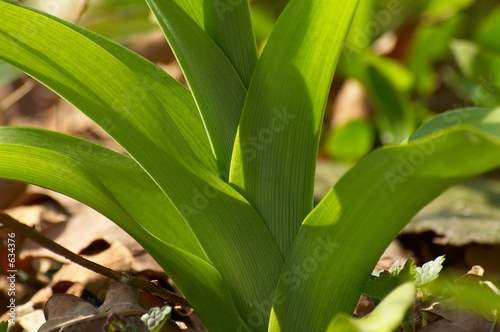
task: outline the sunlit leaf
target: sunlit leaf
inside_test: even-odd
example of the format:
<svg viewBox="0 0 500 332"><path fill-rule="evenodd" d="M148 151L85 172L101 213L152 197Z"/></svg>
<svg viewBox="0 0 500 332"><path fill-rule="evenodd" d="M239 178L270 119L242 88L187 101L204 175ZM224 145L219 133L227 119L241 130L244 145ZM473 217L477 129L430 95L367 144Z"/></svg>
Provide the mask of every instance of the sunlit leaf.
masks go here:
<svg viewBox="0 0 500 332"><path fill-rule="evenodd" d="M322 317L330 317L340 312L351 313L357 301L356 294L370 275L374 266L384 250L414 214L448 187L461 181L466 177L476 175L500 165L500 109L467 109L453 113L453 119L461 119L460 125L455 121L447 121L449 114L445 112L428 125L437 131L425 130L428 135L416 136L407 143L396 146L389 146L375 151L364 158L342 177L303 223L293 247L287 259L277 292L288 296L275 299L271 321L283 331L324 330L329 322ZM299 302L302 316L313 315L320 319L312 320L295 319ZM367 234L376 234L376 241L360 241ZM477 117L469 117L465 115L476 111ZM441 129L437 130L436 123L441 123Z"/></svg>
<svg viewBox="0 0 500 332"><path fill-rule="evenodd" d="M364 318L359 319L353 318L345 314L339 314L332 320L326 332L392 332L399 326L404 317L406 312L413 304L415 297L415 287L412 282L401 285L394 290L376 307L374 311Z"/></svg>

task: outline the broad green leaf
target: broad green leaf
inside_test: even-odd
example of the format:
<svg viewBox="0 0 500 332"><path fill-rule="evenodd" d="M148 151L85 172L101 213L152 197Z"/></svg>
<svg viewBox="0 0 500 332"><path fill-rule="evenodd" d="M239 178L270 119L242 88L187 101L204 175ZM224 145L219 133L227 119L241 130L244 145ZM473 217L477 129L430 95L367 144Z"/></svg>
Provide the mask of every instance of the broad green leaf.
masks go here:
<svg viewBox="0 0 500 332"><path fill-rule="evenodd" d="M415 299L416 292L413 283L409 282L399 286L395 289L366 317L359 319L354 318L344 313L337 315L331 322L326 332L391 332L396 330L405 316L406 311L412 306Z"/></svg>
<svg viewBox="0 0 500 332"><path fill-rule="evenodd" d="M499 130L496 121L500 116L500 108L495 109L471 107L457 110L449 111L433 118L429 121L425 123L420 127L410 136L409 140L412 141L419 139L432 134L438 134L446 128L450 126L467 125L480 128L483 132L488 133L493 136L498 136Z"/></svg>
<svg viewBox="0 0 500 332"><path fill-rule="evenodd" d="M225 310L233 313L234 321L228 320L227 325L236 328L237 313L228 291L223 285L220 274L206 262L206 258L197 241L177 211L159 189L135 162L129 158L84 140L48 131L28 128L1 127L0 132L0 177L33 183L65 194L83 202L112 219L140 243L177 283L179 287L197 309L198 314L203 317L207 327L217 321L229 319ZM156 230L154 235L147 228ZM198 284L204 286L196 290ZM224 316L217 318L220 312ZM222 312L220 306L226 307ZM188 251L197 256L190 255Z"/></svg>
<svg viewBox="0 0 500 332"><path fill-rule="evenodd" d="M257 51L255 38L250 13L249 0L243 0L237 1L231 0L203 0L205 24L205 30L226 55L238 73L245 86L248 87L257 61Z"/></svg>
<svg viewBox="0 0 500 332"><path fill-rule="evenodd" d="M201 116L210 140L211 147L217 161L219 176L223 179L227 179L230 160L237 128L246 93L246 88L238 73L221 49L205 32L199 22L194 21L182 7L188 7L183 0L169 1L146 0L156 16L181 67L195 99ZM199 1L194 1L193 7L200 7Z"/></svg>
<svg viewBox="0 0 500 332"><path fill-rule="evenodd" d="M189 254L174 247L163 245L163 242L149 242L144 247L152 257L157 257L162 259L158 261L163 268L195 309L197 314L202 320L205 327L210 330L226 332L233 332L239 329L243 330L248 329L245 317L240 315L233 300L233 296L228 288L227 282L214 267L205 261ZM171 259L167 262L167 257L179 257L179 259Z"/></svg>
<svg viewBox="0 0 500 332"><path fill-rule="evenodd" d="M0 323L0 332L7 332L8 324L8 322L7 321L3 321L1 322Z"/></svg>
<svg viewBox="0 0 500 332"><path fill-rule="evenodd" d="M205 255L185 221L169 200L137 163L130 158L117 153L103 147L84 140L50 131L32 128L0 127L0 176L35 184L55 190L77 199L109 217L135 237L140 238L142 227L138 227L136 222L130 225L125 225L126 219L122 221L116 214L123 209L144 227L156 230L155 235L167 243L206 260ZM79 191L84 184L65 184L78 169L98 181L94 189L97 193ZM24 156L43 155L44 151L49 155L57 152L57 157L32 163L26 161ZM105 187L103 195L108 195L112 198L105 201L97 194L100 185ZM41 162L48 163L47 169L42 167ZM110 203L110 199L117 200L115 204ZM182 238L173 234L183 234ZM139 233L133 234L137 227Z"/></svg>
<svg viewBox="0 0 500 332"><path fill-rule="evenodd" d="M196 149L195 140L183 134L190 124L180 111L192 112L184 103L185 89L163 72L119 46L82 29L9 2L0 1L0 11L2 18L0 29L0 57L21 68L59 94L84 112L110 134L148 174L167 196L189 226L210 261L220 273L226 287L240 312L252 312L257 305L265 301L269 302L283 263L283 259L268 229L255 209L238 193L198 160L207 160L204 147ZM159 229L147 229L153 235ZM190 148L198 152L195 157ZM26 29L15 29L23 25ZM201 308L206 312L213 309Z"/></svg>
<svg viewBox="0 0 500 332"><path fill-rule="evenodd" d="M314 174L321 126L326 100L332 77L342 46L357 4L357 0L345 1L332 0L326 1L314 0L310 1L292 0L281 15L256 67L249 89L239 127L231 164L230 183L242 193L257 210L267 224L283 256L287 254L303 219L312 208Z"/></svg>
<svg viewBox="0 0 500 332"><path fill-rule="evenodd" d="M176 135L175 144L182 148L186 140L190 147L185 147L183 153L193 150L198 158L209 168L216 172L215 163L207 137L203 132L203 125L189 92L180 84L156 66L130 51L97 35L79 27L54 18L50 18L7 2L1 1L2 14L8 16L0 27L0 57L28 73L46 85L52 85L61 96L80 108L88 108L87 114L108 133L131 126L138 127L140 123L151 123L148 129L138 129L144 133L154 137L153 141L166 140L166 132L171 136ZM111 98L104 99L86 92L100 89L102 94L108 94ZM135 129L121 130L128 133L138 131ZM138 111L142 109L150 109L144 114ZM177 125L183 136L179 135L178 130L173 130ZM133 117L142 119L135 122L131 121ZM126 90L112 90L116 86ZM55 58L62 59L58 63ZM43 55L50 52L50 56ZM164 109L168 109L168 115Z"/></svg>
<svg viewBox="0 0 500 332"><path fill-rule="evenodd" d="M447 128L401 145L384 147L368 155L343 176L305 220L285 264L277 293L287 295L275 298L271 320L271 326L280 331L319 331L326 328L329 318L340 312L351 313L357 301L361 286L370 275L372 270L383 251L414 214L448 187L461 181L466 177L477 175L500 165L500 111L496 110L483 110L482 120L469 124L466 118L458 127L448 121ZM320 319L306 320L302 318L314 316ZM444 119L447 115L440 115L438 119Z"/></svg>

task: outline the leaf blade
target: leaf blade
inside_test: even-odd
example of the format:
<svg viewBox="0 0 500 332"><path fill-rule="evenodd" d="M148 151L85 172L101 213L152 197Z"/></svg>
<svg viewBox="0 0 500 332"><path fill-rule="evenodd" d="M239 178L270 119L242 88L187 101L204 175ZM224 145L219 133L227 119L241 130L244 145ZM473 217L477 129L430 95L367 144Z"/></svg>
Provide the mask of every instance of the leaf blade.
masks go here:
<svg viewBox="0 0 500 332"><path fill-rule="evenodd" d="M167 1L147 0L148 4L157 18L164 33L181 67L195 99L209 137L211 146L217 162L220 178L227 179L230 160L237 128L246 93L246 88L231 62L212 39L204 31L200 22L193 20L185 9L185 1ZM194 6L200 7L200 2L194 2Z"/></svg>
<svg viewBox="0 0 500 332"><path fill-rule="evenodd" d="M283 264L283 260L271 235L259 215L244 197L223 181L194 154L176 122L169 113L177 110L165 109L166 99L171 98L181 106L182 102L171 93L162 99L155 87L151 89L143 84L141 67L134 67L138 57L127 56L130 52L72 25L8 2L0 1L0 14L5 17L0 26L0 56L21 67L72 103L102 126L108 121L107 131L134 159L164 192L188 224L210 261L220 274L232 302L241 313L254 311L257 303L269 303ZM21 22L37 34L16 30L16 24ZM154 235L158 229L147 229ZM152 79L161 77L153 73Z"/></svg>
<svg viewBox="0 0 500 332"><path fill-rule="evenodd" d="M212 0L203 2L205 16L205 30L226 55L238 73L244 85L248 88L257 60L257 49L250 13L249 1L242 1L236 2L229 0Z"/></svg>
<svg viewBox="0 0 500 332"><path fill-rule="evenodd" d="M418 210L448 187L470 176L486 171L500 164L500 141L498 137L500 130L500 114L498 110L483 110L483 119L487 122L467 125L465 119L461 125L444 129L433 134L400 146L386 147L375 151L363 159L342 178L305 220L293 248L286 262L278 290L281 294L291 294L285 299L275 300L271 322L276 331L322 330L328 323L321 318L341 312L351 313L354 308L362 285L368 278L379 257L390 242ZM301 267L312 258L316 262L315 269L294 283L293 267ZM497 129L497 136L491 135L492 130L481 130L482 126L491 128L494 123ZM320 319L307 320L300 318L311 314ZM341 274L336 270L340 267L344 268ZM322 284L321 288L312 285ZM298 312L299 307L306 310ZM488 114L496 115L488 118ZM448 126L455 124L448 122Z"/></svg>
<svg viewBox="0 0 500 332"><path fill-rule="evenodd" d="M292 1L281 15L257 65L248 93L240 123L231 164L230 183L240 191L260 213L274 236L283 256L287 254L302 221L312 208L313 200L313 184L320 129L328 90L341 47L358 1L348 1L341 4L337 1Z"/></svg>
<svg viewBox="0 0 500 332"><path fill-rule="evenodd" d="M31 128L0 127L0 177L33 183L65 194L81 201L107 216L135 238L175 281L177 285L195 308L207 326L218 330L233 331L241 325L241 320L221 275L208 261L203 251L182 218L163 194L156 186L151 186L152 180L132 159L86 141L58 133ZM220 326L221 321L225 321L224 326ZM151 229L157 230L154 234Z"/></svg>

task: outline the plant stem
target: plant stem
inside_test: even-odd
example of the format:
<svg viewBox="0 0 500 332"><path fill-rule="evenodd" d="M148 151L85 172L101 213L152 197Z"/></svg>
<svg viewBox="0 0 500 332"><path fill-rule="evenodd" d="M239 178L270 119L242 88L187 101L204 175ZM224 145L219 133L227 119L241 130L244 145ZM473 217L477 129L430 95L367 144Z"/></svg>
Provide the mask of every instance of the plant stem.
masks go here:
<svg viewBox="0 0 500 332"><path fill-rule="evenodd" d="M0 223L12 229L21 233L26 237L36 242L45 248L73 262L94 272L114 280L134 286L152 294L160 297L175 305L179 305L183 307L191 307L186 299L151 282L136 278L124 272L118 272L86 259L74 253L34 230L30 227L18 221L5 213L0 213Z"/></svg>
<svg viewBox="0 0 500 332"><path fill-rule="evenodd" d="M403 332L415 332L414 317L414 308L412 305L407 311L404 318L403 323L402 321Z"/></svg>

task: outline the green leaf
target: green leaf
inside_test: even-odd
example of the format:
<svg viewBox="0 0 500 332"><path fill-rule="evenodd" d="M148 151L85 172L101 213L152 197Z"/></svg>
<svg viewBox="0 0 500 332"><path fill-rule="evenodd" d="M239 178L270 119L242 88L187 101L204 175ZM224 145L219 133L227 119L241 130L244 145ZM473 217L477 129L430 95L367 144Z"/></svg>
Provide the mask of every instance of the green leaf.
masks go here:
<svg viewBox="0 0 500 332"><path fill-rule="evenodd" d="M385 144L397 144L408 138L413 128L414 130L411 110L400 91L397 91L395 87L390 81L387 76L376 67L369 65L367 68L367 77L365 84L369 94L375 105L376 109L375 121L380 131L381 141Z"/></svg>
<svg viewBox="0 0 500 332"><path fill-rule="evenodd" d="M254 3L251 7L251 11L252 21L254 26L255 34L259 47L271 34L273 29L276 22L276 19L272 12L263 4Z"/></svg>
<svg viewBox="0 0 500 332"><path fill-rule="evenodd" d="M415 266L412 259L408 259L402 267L397 260L388 271L380 271L374 272L366 282L362 285L362 292L367 296L368 300L374 302L376 306L381 301L392 291L397 287L405 282L414 281L415 270Z"/></svg>
<svg viewBox="0 0 500 332"><path fill-rule="evenodd" d="M346 38L344 47L350 50L348 52L354 52L358 54L362 52L371 45L374 39L378 37L369 32L366 31L367 27L371 24L374 18L373 16L375 0L365 0L359 2L358 6L351 25L349 29L349 32Z"/></svg>
<svg viewBox="0 0 500 332"><path fill-rule="evenodd" d="M434 260L426 263L420 267L416 267L415 282L415 286L418 287L425 285L435 280L439 277L439 273L442 269L442 264L445 259L444 255L438 257Z"/></svg>
<svg viewBox="0 0 500 332"><path fill-rule="evenodd" d="M498 7L489 14L487 18L483 20L477 32L477 35L475 39L481 46L493 52L500 53L500 43L498 40L498 34L500 31L500 7Z"/></svg>
<svg viewBox="0 0 500 332"><path fill-rule="evenodd" d="M219 273L208 263L205 255L190 230L171 203L140 167L131 159L89 142L69 136L38 129L26 128L2 127L0 131L0 177L8 178L35 184L55 190L82 201L110 218L137 240L165 270L197 310L207 326L218 326L221 319L225 321L229 331L235 329L241 323L236 321L238 316L230 295ZM228 312L234 319L228 319ZM156 232L148 232L145 228Z"/></svg>
<svg viewBox="0 0 500 332"><path fill-rule="evenodd" d="M257 61L257 51L255 38L250 13L249 0L243 0L237 1L231 0L203 0L205 23L205 30L208 34L222 50L238 73L245 86L248 87Z"/></svg>
<svg viewBox="0 0 500 332"><path fill-rule="evenodd" d="M207 166L214 157L207 158L205 147L195 146L203 143L203 134L196 132L189 136L201 121L194 121L192 127L189 120L196 120L186 90L157 67L121 47L85 30L24 8L11 2L0 1L2 20L0 27L0 57L21 68L78 107L109 133L132 157L162 190L188 224L211 264L204 263L199 267L195 256L176 261L169 274L176 283L183 285L182 289L190 301L204 297L205 301L197 301L204 320L217 325L217 316L207 317L219 306L227 307L235 304L239 312L252 312L258 303L269 303L283 264L283 259L268 229L255 209L236 191L223 181ZM182 279L202 281L199 276L185 276L186 269L196 271L202 268L210 272L209 288L197 296L193 285ZM227 331L234 331L238 315L231 315L235 318L228 324ZM158 255L168 255L157 248L145 247ZM157 228L146 228L153 235L161 231ZM180 270L172 276L175 265ZM214 295L214 299L208 300L208 294ZM93 188L89 182L87 190ZM16 26L27 27L20 30Z"/></svg>
<svg viewBox="0 0 500 332"><path fill-rule="evenodd" d="M362 290L363 294L367 296L368 300L375 303L376 305L382 301L386 295L387 295L398 286L402 283L400 279L397 275L394 275L388 271L383 271L377 276L371 276L365 284L363 285Z"/></svg>
<svg viewBox="0 0 500 332"><path fill-rule="evenodd" d="M146 140L164 141L165 145L173 148L178 146L184 156L191 151L209 168L216 172L215 161L201 120L189 92L179 83L159 68L136 54L91 32L53 17L1 0L2 14L9 17L4 19L0 28L0 57L31 75L49 87L83 111L114 138L120 140L116 136L129 136L132 132ZM144 142L136 141L130 143L140 147ZM145 122L149 124L147 128L142 127ZM24 28L16 29L19 25Z"/></svg>
<svg viewBox="0 0 500 332"><path fill-rule="evenodd" d="M141 319L147 327L149 331L160 332L163 326L170 317L170 315L172 308L168 306L165 306L161 308L155 307L149 310L149 312L141 316Z"/></svg>
<svg viewBox="0 0 500 332"><path fill-rule="evenodd" d="M463 40L455 40L451 45L451 51L456 60L459 67L463 74L473 85L472 90L465 97L467 103L471 102L479 106L496 106L500 101L499 93L500 83L500 72L498 69L500 65L500 54L490 52L469 41Z"/></svg>
<svg viewBox="0 0 500 332"><path fill-rule="evenodd" d="M147 0L161 27L182 69L196 102L210 140L211 147L217 161L219 176L224 179L228 179L228 169L237 128L246 93L246 87L230 61L214 41L204 31L200 22L195 21L183 8L195 8L194 12L201 14L200 2L183 0L167 1Z"/></svg>
<svg viewBox="0 0 500 332"><path fill-rule="evenodd" d="M346 314L339 314L332 320L326 332L391 332L398 328L405 316L406 311L412 306L415 299L416 292L413 283L409 282L399 286L394 290L376 307L374 311L364 318L358 319L352 318Z"/></svg>
<svg viewBox="0 0 500 332"><path fill-rule="evenodd" d="M0 322L0 332L7 332L8 324L8 322L6 321L2 321L4 322Z"/></svg>
<svg viewBox="0 0 500 332"><path fill-rule="evenodd" d="M275 297L271 325L281 331L317 331L325 329L328 322L326 318L341 312L351 313L356 303L361 285L367 280L383 251L414 214L448 187L461 181L466 177L477 175L500 165L500 110L480 110L482 119L476 118L470 125L465 117L461 125L453 126L456 122L442 122L447 126L434 133L398 146L388 146L375 151L364 158L343 176L305 220L285 264L277 292L287 296ZM446 113L437 117L435 121L445 121ZM320 319L308 320L300 318L314 316Z"/></svg>
<svg viewBox="0 0 500 332"><path fill-rule="evenodd" d="M430 22L419 25L415 32L415 37L408 55L407 63L411 71L415 76L417 91L423 94L428 94L432 92L436 89L436 73L434 65L437 62L449 56L449 46L452 38L456 35L457 31L464 22L465 18L461 14L444 21L436 23Z"/></svg>
<svg viewBox="0 0 500 332"><path fill-rule="evenodd" d="M326 100L332 77L344 40L357 4L356 0L342 2L337 0L324 1L314 0L310 1L292 0L280 17L273 32L268 41L258 63L251 82L241 119L231 163L230 182L257 210L267 224L283 256L287 254L303 219L312 210L314 174L321 126Z"/></svg>
<svg viewBox="0 0 500 332"><path fill-rule="evenodd" d="M346 162L350 162L357 161L372 149L374 142L374 131L372 125L368 121L362 120L353 120L343 125L333 129L329 135L325 144L325 148L330 156L339 161Z"/></svg>
<svg viewBox="0 0 500 332"><path fill-rule="evenodd" d="M436 135L441 133L446 130L447 127L452 126L465 125L479 128L484 132L494 137L498 136L498 127L496 121L500 116L500 108L493 109L487 108L470 107L446 112L439 116L434 117L419 128L410 136L409 140L412 141L431 135L431 134Z"/></svg>
<svg viewBox="0 0 500 332"><path fill-rule="evenodd" d="M177 210L139 165L130 158L82 139L44 130L32 128L0 127L0 176L31 183L56 190L81 201L108 216L136 238L141 238L143 229L134 222L129 225L124 223L131 218L123 219L118 213L122 210L126 210L128 214L147 228L156 230L155 235L171 245L184 250L203 259L207 259L195 237L186 223ZM80 190L87 185L79 182L68 184L70 180L76 181L77 171L87 175L97 183L87 192ZM43 157L45 152L48 156L30 163L25 156L34 156L39 155ZM110 197L105 199L97 194L102 187L102 195ZM158 216L169 216L160 220ZM172 234L183 234L182 238ZM51 160L50 155L55 155Z"/></svg>
<svg viewBox="0 0 500 332"><path fill-rule="evenodd" d="M452 17L456 15L461 11L472 5L476 1L472 0L429 0L424 13L432 17L435 16L438 18L445 18Z"/></svg>

